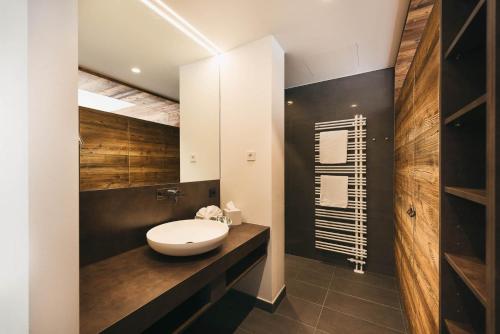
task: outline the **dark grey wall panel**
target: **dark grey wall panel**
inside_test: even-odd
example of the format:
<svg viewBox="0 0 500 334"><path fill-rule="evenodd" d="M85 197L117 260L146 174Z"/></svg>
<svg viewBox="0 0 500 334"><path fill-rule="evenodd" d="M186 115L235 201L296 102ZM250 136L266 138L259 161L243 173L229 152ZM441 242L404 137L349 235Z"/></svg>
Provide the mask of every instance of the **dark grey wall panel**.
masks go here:
<svg viewBox="0 0 500 334"><path fill-rule="evenodd" d="M393 146L394 121L393 103L394 89L394 69L390 68L349 77L288 89L285 94L287 101L293 101L292 105L286 104L285 121L285 237L286 251L291 254L324 260L348 266L345 255L316 250L314 246L314 123L351 118L358 113L363 114L367 119L367 174L368 256L366 270L388 274L394 274L393 226ZM357 104L358 108L351 108L352 104Z"/></svg>

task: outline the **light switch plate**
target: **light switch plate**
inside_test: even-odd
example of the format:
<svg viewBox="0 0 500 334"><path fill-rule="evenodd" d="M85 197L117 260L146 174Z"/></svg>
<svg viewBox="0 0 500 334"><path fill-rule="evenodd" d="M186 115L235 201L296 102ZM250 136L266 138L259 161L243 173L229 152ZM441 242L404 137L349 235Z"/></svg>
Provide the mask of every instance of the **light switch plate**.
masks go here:
<svg viewBox="0 0 500 334"><path fill-rule="evenodd" d="M247 151L246 154L246 160L249 161L256 161L256 152L254 151Z"/></svg>

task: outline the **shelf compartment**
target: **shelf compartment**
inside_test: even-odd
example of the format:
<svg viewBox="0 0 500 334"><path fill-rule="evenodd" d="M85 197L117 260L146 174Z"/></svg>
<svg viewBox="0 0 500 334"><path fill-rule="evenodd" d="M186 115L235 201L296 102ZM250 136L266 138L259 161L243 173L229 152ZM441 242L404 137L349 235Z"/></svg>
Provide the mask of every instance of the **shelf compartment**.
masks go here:
<svg viewBox="0 0 500 334"><path fill-rule="evenodd" d="M471 290L473 293L484 306L486 305L486 265L478 259L474 257L445 253L445 258L448 263L462 280Z"/></svg>
<svg viewBox="0 0 500 334"><path fill-rule="evenodd" d="M445 319L445 324L447 329L450 334L471 334L475 333L474 329L470 325L462 323L461 323L447 319Z"/></svg>
<svg viewBox="0 0 500 334"><path fill-rule="evenodd" d="M230 268L228 270L226 273L226 289L228 290L232 287L243 277L255 267L265 259L267 252L267 245L264 244L253 251L248 255Z"/></svg>
<svg viewBox="0 0 500 334"><path fill-rule="evenodd" d="M468 118L471 114L481 110L483 111L486 104L486 96L488 95L484 94L479 97L449 116L445 120L445 124L447 125L458 122L463 119Z"/></svg>
<svg viewBox="0 0 500 334"><path fill-rule="evenodd" d="M462 52L479 48L485 47L486 41L486 0L479 0L468 17L460 28L448 47L445 53L445 60ZM484 38L477 38L477 36L481 36Z"/></svg>
<svg viewBox="0 0 500 334"><path fill-rule="evenodd" d="M187 324L191 323L195 317L204 312L211 306L210 299L210 286L205 286L204 288L197 292L158 321L145 331L144 334L165 333L173 333L177 332L179 328L185 328Z"/></svg>
<svg viewBox="0 0 500 334"><path fill-rule="evenodd" d="M457 187L445 186L445 192L452 195L471 201L479 204L486 205L487 201L486 190L484 189L469 188Z"/></svg>

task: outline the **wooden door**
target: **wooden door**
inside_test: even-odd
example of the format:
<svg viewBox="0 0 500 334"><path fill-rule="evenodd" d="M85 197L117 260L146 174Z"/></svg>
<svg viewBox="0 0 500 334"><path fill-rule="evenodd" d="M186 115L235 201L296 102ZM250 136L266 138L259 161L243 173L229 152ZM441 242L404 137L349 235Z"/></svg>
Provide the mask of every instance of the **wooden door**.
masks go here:
<svg viewBox="0 0 500 334"><path fill-rule="evenodd" d="M412 333L438 333L439 297L439 86L439 6L436 5L429 19L396 105L395 146L395 244L396 263L405 307L410 321L410 329ZM412 217L407 213L411 207L416 214Z"/></svg>

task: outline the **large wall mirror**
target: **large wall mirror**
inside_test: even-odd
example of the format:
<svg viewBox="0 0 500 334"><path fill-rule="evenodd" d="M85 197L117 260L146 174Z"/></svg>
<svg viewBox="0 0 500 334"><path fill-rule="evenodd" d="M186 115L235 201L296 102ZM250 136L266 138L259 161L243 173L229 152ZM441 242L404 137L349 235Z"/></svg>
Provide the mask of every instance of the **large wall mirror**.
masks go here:
<svg viewBox="0 0 500 334"><path fill-rule="evenodd" d="M79 66L80 158L80 190L85 191L139 187L184 182L215 180L220 178L219 149L219 68L216 56L182 32L141 1L99 0L80 0L79 5Z"/></svg>

